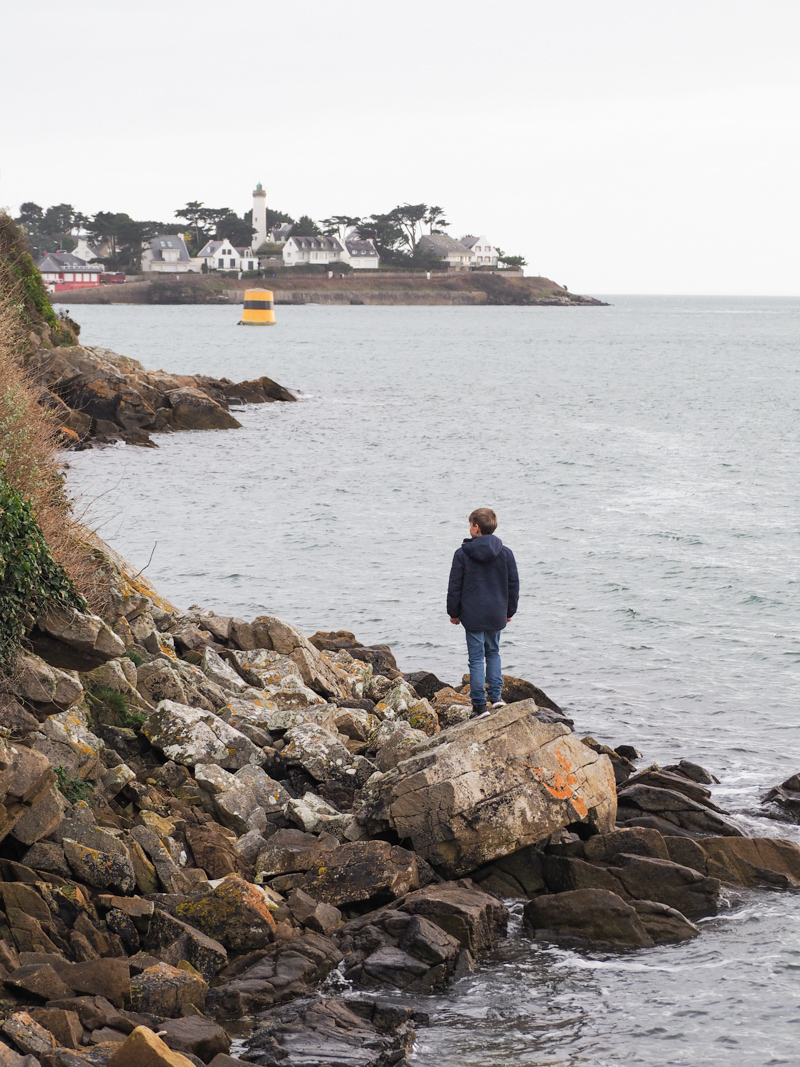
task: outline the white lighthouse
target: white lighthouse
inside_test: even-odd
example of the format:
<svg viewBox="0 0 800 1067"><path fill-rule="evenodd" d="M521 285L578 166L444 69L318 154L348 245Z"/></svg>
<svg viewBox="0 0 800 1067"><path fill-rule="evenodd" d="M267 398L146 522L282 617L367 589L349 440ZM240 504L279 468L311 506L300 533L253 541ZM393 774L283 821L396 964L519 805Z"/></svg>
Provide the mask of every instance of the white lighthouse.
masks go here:
<svg viewBox="0 0 800 1067"><path fill-rule="evenodd" d="M255 253L267 240L266 193L259 182L253 193L252 225L255 230L250 247Z"/></svg>

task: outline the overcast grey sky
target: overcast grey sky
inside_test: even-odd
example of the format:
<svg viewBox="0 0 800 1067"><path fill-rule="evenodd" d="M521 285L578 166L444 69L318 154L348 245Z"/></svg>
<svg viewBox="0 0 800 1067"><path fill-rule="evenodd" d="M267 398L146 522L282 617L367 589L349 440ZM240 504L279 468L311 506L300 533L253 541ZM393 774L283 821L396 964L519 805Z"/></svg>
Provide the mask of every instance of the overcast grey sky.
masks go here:
<svg viewBox="0 0 800 1067"><path fill-rule="evenodd" d="M470 0L406 0L404 4L365 0L290 0L286 3L197 0L5 0L0 15L4 44L0 78L0 204L16 212L21 201L68 202L89 214L105 209L165 221L188 200L246 211L255 182L264 183L270 205L294 215L369 214L408 200L445 206L454 236L485 233L508 253L525 254L529 273L543 273L578 292L799 294L800 4L797 0L604 0L474 2Z"/></svg>

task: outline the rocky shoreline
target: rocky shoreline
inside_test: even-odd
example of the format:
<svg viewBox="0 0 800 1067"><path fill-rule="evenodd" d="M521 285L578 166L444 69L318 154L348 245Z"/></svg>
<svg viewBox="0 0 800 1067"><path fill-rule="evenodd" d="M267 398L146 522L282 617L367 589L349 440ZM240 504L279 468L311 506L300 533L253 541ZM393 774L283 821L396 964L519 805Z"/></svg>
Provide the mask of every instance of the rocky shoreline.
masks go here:
<svg viewBox="0 0 800 1067"><path fill-rule="evenodd" d="M150 434L186 430L234 429L242 426L230 411L231 406L247 403L294 402L297 398L290 391L266 376L241 383L199 375L176 375L161 371L148 371L137 361L102 348L78 345L50 347L37 343L26 356L24 366L39 388L39 404L50 412L58 427L62 443L67 448L78 449L121 441L129 444L157 447ZM31 340L40 341L34 333Z"/></svg>
<svg viewBox="0 0 800 1067"><path fill-rule="evenodd" d="M25 650L4 701L0 745L0 978L3 986L0 1063L12 1067L237 1067L230 1034L246 1033L244 1059L267 1067L405 1065L424 1016L397 993L430 994L473 972L507 934L510 900L524 900L523 938L628 952L702 936L697 922L732 904L742 887L800 888L800 848L787 840L749 837L711 798L712 775L692 762L636 768L642 757L631 745L614 749L574 732L572 722L545 693L524 679L504 678L505 707L474 721L465 685L448 686L429 672L402 673L386 646L364 646L347 630L306 636L270 614L249 621L171 605L101 541L95 551L113 592L105 617L55 607L30 624ZM768 795L784 817L797 817L797 777Z"/></svg>
<svg viewBox="0 0 800 1067"><path fill-rule="evenodd" d="M387 272L360 271L328 278L324 272L302 273L292 268L262 277L238 279L234 276L194 275L132 276L123 284L54 293L50 297L51 303L70 306L81 304L241 304L247 288L262 287L273 290L276 305L326 304L331 305L449 306L528 306L595 307L608 305L599 299L570 292L566 287L542 277L525 277L519 272L434 272L429 280L424 275Z"/></svg>

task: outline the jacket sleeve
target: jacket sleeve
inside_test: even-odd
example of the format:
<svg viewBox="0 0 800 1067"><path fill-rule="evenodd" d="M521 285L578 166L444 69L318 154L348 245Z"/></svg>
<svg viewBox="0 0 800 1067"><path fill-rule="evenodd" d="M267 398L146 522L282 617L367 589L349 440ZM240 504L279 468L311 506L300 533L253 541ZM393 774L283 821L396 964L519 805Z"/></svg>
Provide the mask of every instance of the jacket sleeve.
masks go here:
<svg viewBox="0 0 800 1067"><path fill-rule="evenodd" d="M519 594L519 577L516 562L512 552L508 549L508 602L507 617L512 618L516 613L518 608Z"/></svg>
<svg viewBox="0 0 800 1067"><path fill-rule="evenodd" d="M464 574L463 556L459 548L454 555L449 578L447 598L447 613L450 618L461 618L461 602Z"/></svg>

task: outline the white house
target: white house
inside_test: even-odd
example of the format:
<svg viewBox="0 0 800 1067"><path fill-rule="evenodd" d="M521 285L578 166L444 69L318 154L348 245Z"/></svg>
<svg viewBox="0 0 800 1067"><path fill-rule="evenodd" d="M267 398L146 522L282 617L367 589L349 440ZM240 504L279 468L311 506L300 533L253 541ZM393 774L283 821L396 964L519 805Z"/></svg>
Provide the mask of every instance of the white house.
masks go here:
<svg viewBox="0 0 800 1067"><path fill-rule="evenodd" d="M497 267L498 263L499 253L498 249L489 242L485 235L478 236L468 235L460 238L460 243L471 250L475 255L474 266L486 266Z"/></svg>
<svg viewBox="0 0 800 1067"><path fill-rule="evenodd" d="M422 236L416 248L422 253L429 253L444 261L449 267L457 269L467 269L475 264L475 251L448 235L431 234Z"/></svg>
<svg viewBox="0 0 800 1067"><path fill-rule="evenodd" d="M197 260L193 260L189 253L182 235L178 234L164 234L156 236L149 240L142 253L142 259L141 268L143 273L181 273L198 272L200 265Z"/></svg>
<svg viewBox="0 0 800 1067"><path fill-rule="evenodd" d="M288 267L303 265L328 265L329 263L346 261L346 251L336 237L316 236L289 236L283 247L282 256L284 265Z"/></svg>
<svg viewBox="0 0 800 1067"><path fill-rule="evenodd" d="M221 270L230 271L253 271L258 269L259 262L258 257L250 247L244 246L234 246L228 239L218 240L210 240L200 251L196 258L200 265L205 262L209 271Z"/></svg>
<svg viewBox="0 0 800 1067"><path fill-rule="evenodd" d="M354 269L377 269L380 262L379 254L372 239L359 239L354 235L345 237L344 250L341 257L343 261L348 263Z"/></svg>
<svg viewBox="0 0 800 1067"><path fill-rule="evenodd" d="M88 263L97 260L103 260L100 249L90 244L86 235L80 234L77 238L77 243L72 254Z"/></svg>

